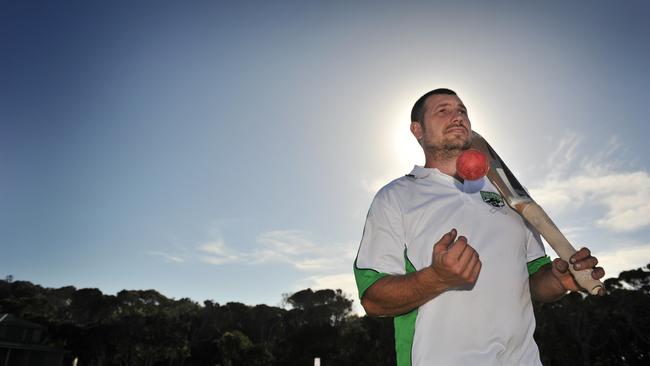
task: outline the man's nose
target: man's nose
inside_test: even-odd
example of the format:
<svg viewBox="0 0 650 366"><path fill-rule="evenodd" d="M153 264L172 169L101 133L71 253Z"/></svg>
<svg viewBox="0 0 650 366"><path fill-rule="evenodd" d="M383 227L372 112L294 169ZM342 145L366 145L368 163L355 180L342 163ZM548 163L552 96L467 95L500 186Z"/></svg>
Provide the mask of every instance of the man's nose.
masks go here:
<svg viewBox="0 0 650 366"><path fill-rule="evenodd" d="M465 113L463 111L459 110L453 114L453 118L452 121L456 122L467 121L467 117Z"/></svg>

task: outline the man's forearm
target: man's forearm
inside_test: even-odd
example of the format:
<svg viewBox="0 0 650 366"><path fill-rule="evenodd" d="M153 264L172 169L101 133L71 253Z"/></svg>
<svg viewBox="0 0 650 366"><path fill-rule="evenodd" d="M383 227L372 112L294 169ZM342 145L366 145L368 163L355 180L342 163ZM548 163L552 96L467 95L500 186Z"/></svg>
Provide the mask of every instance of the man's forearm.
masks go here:
<svg viewBox="0 0 650 366"><path fill-rule="evenodd" d="M431 267L427 267L422 270L404 275L390 275L382 278L367 289L361 301L361 303L368 315L375 316L393 316L406 313L418 307L437 296L448 289L448 287Z"/></svg>

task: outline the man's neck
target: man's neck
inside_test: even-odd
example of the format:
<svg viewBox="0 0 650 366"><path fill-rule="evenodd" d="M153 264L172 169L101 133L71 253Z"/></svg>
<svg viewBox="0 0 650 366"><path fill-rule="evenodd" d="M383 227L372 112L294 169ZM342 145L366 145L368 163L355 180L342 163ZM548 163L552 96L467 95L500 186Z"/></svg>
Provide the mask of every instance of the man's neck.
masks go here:
<svg viewBox="0 0 650 366"><path fill-rule="evenodd" d="M448 151L426 154L425 155L426 160L424 168L434 168L445 174L453 177L461 181L463 180L457 175L456 164L457 159L460 154L460 150L456 150L452 151Z"/></svg>

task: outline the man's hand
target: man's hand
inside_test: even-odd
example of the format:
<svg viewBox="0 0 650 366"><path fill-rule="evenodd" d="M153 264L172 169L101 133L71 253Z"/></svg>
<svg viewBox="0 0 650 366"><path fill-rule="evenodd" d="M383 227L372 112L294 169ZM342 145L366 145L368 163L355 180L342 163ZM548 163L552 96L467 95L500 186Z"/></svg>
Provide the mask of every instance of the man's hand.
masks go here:
<svg viewBox="0 0 650 366"><path fill-rule="evenodd" d="M592 274L593 278L599 280L606 274L602 267L596 267L598 260L594 257L592 257L590 251L586 248L582 248L573 255L570 259L571 264L561 259L555 259L551 265L545 265L530 277L530 286L532 298L538 301L545 302L550 302L558 300L562 297L569 291L578 291L583 290L577 283L569 270L569 265L573 265L575 270L593 269ZM604 289L600 289L599 295L604 295Z"/></svg>
<svg viewBox="0 0 650 366"><path fill-rule="evenodd" d="M433 256L431 265L413 273L402 275L389 275L380 279L367 289L361 300L362 305L369 316L393 316L406 313L418 307L449 289L463 287L471 287L476 281L481 268L481 263L475 250L467 243L467 239L461 236L456 240L457 230L452 229L433 245Z"/></svg>
<svg viewBox="0 0 650 366"><path fill-rule="evenodd" d="M591 256L590 250L586 248L582 248L569 258L574 270L594 269L591 274L594 279L599 280L604 277L605 273L604 269L601 267L596 267L598 261L596 257ZM578 284L569 270L569 263L561 259L557 258L552 262L552 273L565 289L571 291L577 291L584 290ZM600 289L599 295L604 295L604 289Z"/></svg>
<svg viewBox="0 0 650 366"><path fill-rule="evenodd" d="M449 233L445 234L433 247L433 255L431 267L438 276L440 281L448 288L462 288L467 287L471 288L475 283L480 272L482 264L475 249L469 245L465 237L461 236L456 239L457 233L456 229L452 229Z"/></svg>

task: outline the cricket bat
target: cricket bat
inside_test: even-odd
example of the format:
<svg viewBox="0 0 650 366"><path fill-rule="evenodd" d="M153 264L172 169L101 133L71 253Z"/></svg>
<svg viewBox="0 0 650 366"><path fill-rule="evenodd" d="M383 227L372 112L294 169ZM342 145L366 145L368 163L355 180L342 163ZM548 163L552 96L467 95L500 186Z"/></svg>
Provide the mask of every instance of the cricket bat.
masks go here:
<svg viewBox="0 0 650 366"><path fill-rule="evenodd" d="M558 255L562 259L569 263L569 258L577 251L561 232L542 208L532 198L519 182L501 159L482 136L473 131L472 147L482 152L487 156L489 163L489 169L487 173L487 177L500 193L508 205L517 212L532 226L539 232ZM590 269L577 271L569 264L570 270L579 285L595 296L604 287L601 282L592 278Z"/></svg>

